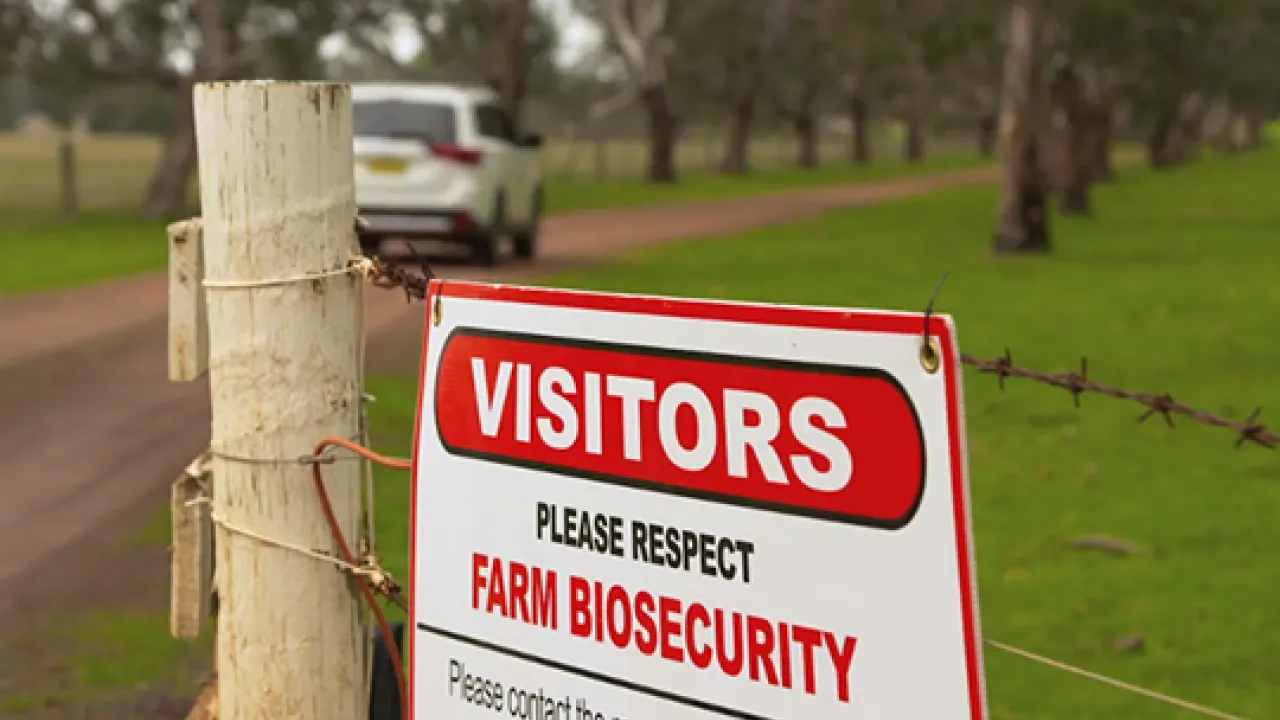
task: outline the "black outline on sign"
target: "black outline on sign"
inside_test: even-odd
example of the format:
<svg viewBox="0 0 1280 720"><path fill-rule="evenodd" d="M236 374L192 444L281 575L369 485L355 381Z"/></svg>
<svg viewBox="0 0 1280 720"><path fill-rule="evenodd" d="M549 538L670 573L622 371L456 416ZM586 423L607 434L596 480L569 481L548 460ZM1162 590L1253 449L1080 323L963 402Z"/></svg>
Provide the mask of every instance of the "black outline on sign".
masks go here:
<svg viewBox="0 0 1280 720"><path fill-rule="evenodd" d="M579 667L465 635L441 628L418 622L417 629L449 640L547 668L670 702L676 703L726 717L742 720L774 720L769 717L696 699Z"/></svg>
<svg viewBox="0 0 1280 720"><path fill-rule="evenodd" d="M915 501L901 517L893 519L885 519L749 498L723 493L668 485L661 482L597 472L568 465L551 464L503 454L478 451L452 446L445 440L439 409L440 386L438 373L433 391L436 433L443 448L450 454L569 477L617 485L752 509L888 530L900 530L914 518L923 500L927 475L925 441L919 415L905 387L891 373L878 369L749 357L577 339L458 326L454 328L442 344L439 357L443 360L452 341L459 336L499 339L569 348L594 350L672 359L688 360L817 374L878 378L896 388L910 410L919 441L920 455L920 477Z"/></svg>

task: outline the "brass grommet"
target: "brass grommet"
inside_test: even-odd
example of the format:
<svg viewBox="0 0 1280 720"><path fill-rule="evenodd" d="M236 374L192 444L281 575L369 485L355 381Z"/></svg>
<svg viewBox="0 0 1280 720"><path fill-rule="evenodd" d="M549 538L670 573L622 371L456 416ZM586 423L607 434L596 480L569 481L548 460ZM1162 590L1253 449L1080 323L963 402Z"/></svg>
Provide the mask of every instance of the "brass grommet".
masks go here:
<svg viewBox="0 0 1280 720"><path fill-rule="evenodd" d="M920 346L919 358L921 366L927 374L934 374L939 370L941 363L941 351L936 339L932 337L928 337Z"/></svg>

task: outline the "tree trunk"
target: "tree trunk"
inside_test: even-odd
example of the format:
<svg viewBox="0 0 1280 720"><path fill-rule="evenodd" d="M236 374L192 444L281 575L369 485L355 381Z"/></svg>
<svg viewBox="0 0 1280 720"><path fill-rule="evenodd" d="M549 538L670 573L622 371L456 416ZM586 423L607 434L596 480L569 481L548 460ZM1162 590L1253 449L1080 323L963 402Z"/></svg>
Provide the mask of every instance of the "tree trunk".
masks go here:
<svg viewBox="0 0 1280 720"><path fill-rule="evenodd" d="M525 34L530 12L530 0L506 0L495 4L496 19L494 24L498 29L491 53L488 83L501 99L502 105L511 118L514 127L519 128L520 114L526 89L526 71L524 59Z"/></svg>
<svg viewBox="0 0 1280 720"><path fill-rule="evenodd" d="M797 151L797 165L804 169L813 169L819 166L819 157L817 123L814 111L814 105L817 94L816 83L807 83L801 92L793 119L793 126L796 132L798 144Z"/></svg>
<svg viewBox="0 0 1280 720"><path fill-rule="evenodd" d="M196 148L192 91L197 82L222 79L227 72L231 54L231 37L228 32L227 9L223 0L197 0L195 7L196 24L201 38L192 75L181 79L176 92L176 105L159 157L149 180L143 206L143 216L149 219L172 218L186 211L190 182L196 163Z"/></svg>
<svg viewBox="0 0 1280 720"><path fill-rule="evenodd" d="M670 107L667 89L663 83L647 87L642 90L641 97L647 114L649 150L647 180L651 183L673 184L679 181L675 162L676 140L676 121Z"/></svg>
<svg viewBox="0 0 1280 720"><path fill-rule="evenodd" d="M1199 157L1201 146L1204 139L1205 120L1211 105L1201 96L1193 96L1188 103L1184 103L1179 116L1179 137L1181 142L1178 148L1178 156L1181 162L1193 161Z"/></svg>
<svg viewBox="0 0 1280 720"><path fill-rule="evenodd" d="M1156 168L1167 168L1187 162L1195 156L1201 137L1204 116L1207 106L1199 97L1190 96L1183 98L1159 115L1148 138L1147 145L1150 164Z"/></svg>
<svg viewBox="0 0 1280 720"><path fill-rule="evenodd" d="M181 83L171 123L162 145L159 157L148 182L143 208L144 217L151 220L172 219L186 212L191 179L196 163L196 149L192 99L193 79L184 79Z"/></svg>
<svg viewBox="0 0 1280 720"><path fill-rule="evenodd" d="M1176 164L1176 158L1172 152L1176 144L1177 124L1176 112L1165 111L1158 116L1147 139L1147 150L1149 163L1153 168L1162 169Z"/></svg>
<svg viewBox="0 0 1280 720"><path fill-rule="evenodd" d="M998 254L1048 252L1050 248L1045 181L1040 161L1037 130L1038 110L1038 57L1036 33L1040 0L1010 0L1009 39L1004 62L1002 103L999 131L1003 162L1002 187L997 209L994 249Z"/></svg>
<svg viewBox="0 0 1280 720"><path fill-rule="evenodd" d="M848 106L851 136L850 141L850 163L858 165L864 165L870 163L872 154L870 139L869 114L868 104L862 93L858 91L850 95Z"/></svg>
<svg viewBox="0 0 1280 720"><path fill-rule="evenodd" d="M1256 115L1250 113L1244 115L1243 121L1244 125L1245 147L1250 150L1254 150L1263 147L1266 143L1266 139L1262 131L1262 124Z"/></svg>
<svg viewBox="0 0 1280 720"><path fill-rule="evenodd" d="M797 116L794 121L795 130L797 134L798 146L797 165L804 169L816 169L819 165L819 154L817 138L816 123L811 111Z"/></svg>
<svg viewBox="0 0 1280 720"><path fill-rule="evenodd" d="M905 135L903 147L903 159L909 163L916 163L922 161L925 155L925 142L923 121L918 112L913 109L906 118L905 127Z"/></svg>
<svg viewBox="0 0 1280 720"><path fill-rule="evenodd" d="M1216 151L1225 154L1233 154L1242 149L1241 144L1236 142L1239 114L1231 107L1223 102L1219 107L1219 120L1211 135L1211 141Z"/></svg>
<svg viewBox="0 0 1280 720"><path fill-rule="evenodd" d="M733 106L728 130L725 136L724 154L721 165L721 172L728 174L745 174L751 171L749 158L750 142L755 110L754 93L741 95Z"/></svg>
<svg viewBox="0 0 1280 720"><path fill-rule="evenodd" d="M1114 122L1114 108L1111 100L1105 97L1100 97L1094 105L1093 121L1094 125L1092 136L1093 146L1091 164L1091 177L1094 182L1103 183L1113 182L1115 178L1112 156L1112 145Z"/></svg>
<svg viewBox="0 0 1280 720"><path fill-rule="evenodd" d="M978 151L981 157L988 158L993 156L996 148L998 127L998 120L996 114L991 113L983 115L979 122L978 133Z"/></svg>
<svg viewBox="0 0 1280 720"><path fill-rule="evenodd" d="M1082 82L1076 70L1069 65L1065 65L1054 74L1051 91L1056 119L1060 118L1054 133L1058 142L1057 155L1059 176L1056 183L1060 194L1058 207L1064 215L1086 215L1090 213L1089 185L1091 180L1094 144L1093 139L1094 119Z"/></svg>

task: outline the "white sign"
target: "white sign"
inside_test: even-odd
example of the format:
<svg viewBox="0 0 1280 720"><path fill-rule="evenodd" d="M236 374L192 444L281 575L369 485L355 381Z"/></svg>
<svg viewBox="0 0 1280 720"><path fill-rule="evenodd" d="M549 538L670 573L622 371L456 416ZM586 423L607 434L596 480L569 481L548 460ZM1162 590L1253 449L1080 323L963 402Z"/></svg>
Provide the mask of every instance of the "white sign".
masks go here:
<svg viewBox="0 0 1280 720"><path fill-rule="evenodd" d="M411 678L414 718L513 718L552 720L675 720L686 718L973 720L986 718L972 542L969 521L958 353L950 318L933 316L928 329L942 351L941 367L931 374L919 357L925 320L921 315L677 300L436 281L430 288L414 481Z"/></svg>

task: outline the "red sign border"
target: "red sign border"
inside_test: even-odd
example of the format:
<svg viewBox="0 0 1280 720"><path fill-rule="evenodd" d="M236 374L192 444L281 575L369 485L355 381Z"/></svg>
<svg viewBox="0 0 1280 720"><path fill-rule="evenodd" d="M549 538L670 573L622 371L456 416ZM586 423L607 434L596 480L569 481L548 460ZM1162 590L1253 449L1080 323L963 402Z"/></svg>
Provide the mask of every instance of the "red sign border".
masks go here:
<svg viewBox="0 0 1280 720"><path fill-rule="evenodd" d="M445 298L466 299L551 307L761 325L840 330L918 336L925 330L938 341L943 356L941 366L945 381L949 452L951 464L958 565L966 649L966 662L971 720L987 720L982 663L977 593L976 565L972 534L967 477L967 460L962 437L959 360L954 332L945 316L832 309L566 290L451 280L432 279L425 297L426 319L419 371L419 398L415 422L411 493L410 582L417 576L417 532L416 513L420 480L416 455L421 436L427 362L435 304ZM409 652L406 683L409 717L413 716L414 703L413 672L416 638L415 596L411 593L407 632Z"/></svg>

